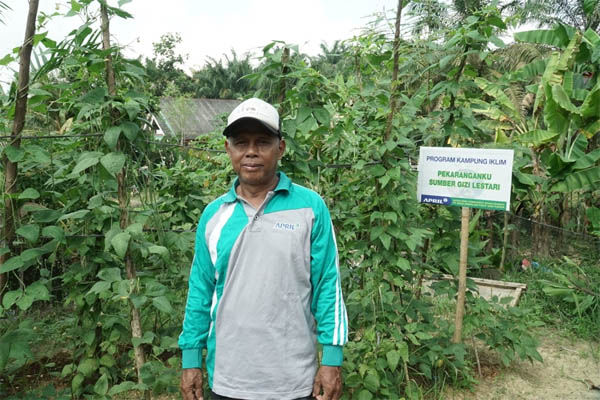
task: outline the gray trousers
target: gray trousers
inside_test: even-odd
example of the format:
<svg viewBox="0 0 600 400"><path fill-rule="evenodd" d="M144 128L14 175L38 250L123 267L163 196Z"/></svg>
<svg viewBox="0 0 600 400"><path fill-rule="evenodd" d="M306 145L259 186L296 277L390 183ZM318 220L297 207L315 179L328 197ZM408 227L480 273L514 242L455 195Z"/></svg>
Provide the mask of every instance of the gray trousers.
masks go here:
<svg viewBox="0 0 600 400"><path fill-rule="evenodd" d="M214 400L244 400L242 399L236 399L219 395L211 391L211 399ZM315 399L311 394L311 396L303 397L295 400L313 400Z"/></svg>

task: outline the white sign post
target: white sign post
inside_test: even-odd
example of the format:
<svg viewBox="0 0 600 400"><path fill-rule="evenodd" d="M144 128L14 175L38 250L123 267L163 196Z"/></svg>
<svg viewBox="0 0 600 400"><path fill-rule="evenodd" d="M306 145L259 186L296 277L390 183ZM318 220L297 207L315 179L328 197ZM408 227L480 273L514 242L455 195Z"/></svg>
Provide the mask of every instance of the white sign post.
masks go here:
<svg viewBox="0 0 600 400"><path fill-rule="evenodd" d="M420 147L419 168L417 193L418 201L424 203L508 211L510 199L513 156L513 150L458 148L446 148Z"/></svg>
<svg viewBox="0 0 600 400"><path fill-rule="evenodd" d="M513 158L514 154L513 150L488 149L421 147L419 156L417 196L418 202L433 204L462 207L458 297L457 301L453 342L458 344L462 339L462 326L466 287L466 275L468 251L468 239L470 208L477 208L509 211L510 200Z"/></svg>

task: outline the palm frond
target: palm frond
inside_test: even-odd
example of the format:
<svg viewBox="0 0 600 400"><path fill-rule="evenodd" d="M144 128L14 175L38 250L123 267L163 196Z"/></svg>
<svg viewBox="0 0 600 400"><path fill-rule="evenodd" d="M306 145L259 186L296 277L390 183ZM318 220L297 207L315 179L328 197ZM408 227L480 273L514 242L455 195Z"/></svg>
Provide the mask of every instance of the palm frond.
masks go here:
<svg viewBox="0 0 600 400"><path fill-rule="evenodd" d="M2 1L0 1L0 23L4 24L3 13L6 10L11 10L11 9L6 2Z"/></svg>

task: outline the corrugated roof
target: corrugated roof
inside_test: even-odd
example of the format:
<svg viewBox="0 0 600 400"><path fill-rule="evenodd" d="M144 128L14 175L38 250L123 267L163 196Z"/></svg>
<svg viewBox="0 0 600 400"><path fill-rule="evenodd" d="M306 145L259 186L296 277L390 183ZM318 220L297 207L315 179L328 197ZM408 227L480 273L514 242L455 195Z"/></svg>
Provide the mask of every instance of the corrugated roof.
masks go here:
<svg viewBox="0 0 600 400"><path fill-rule="evenodd" d="M225 124L221 122L221 116L229 114L241 101L237 100L215 99L199 99L177 98L164 97L160 99L160 103L161 111L155 116L160 127L165 134L179 137L183 136L187 139L193 138L199 135L211 132Z"/></svg>

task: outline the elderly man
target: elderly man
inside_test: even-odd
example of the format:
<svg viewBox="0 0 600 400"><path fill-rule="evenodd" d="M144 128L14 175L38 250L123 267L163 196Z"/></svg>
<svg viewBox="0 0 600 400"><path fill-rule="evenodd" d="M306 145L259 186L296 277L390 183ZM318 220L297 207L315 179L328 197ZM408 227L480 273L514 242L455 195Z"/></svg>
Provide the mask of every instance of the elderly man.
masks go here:
<svg viewBox="0 0 600 400"><path fill-rule="evenodd" d="M342 347L347 341L347 317L341 290L335 237L328 209L319 194L292 182L284 173L276 170L287 145L281 136L279 115L273 106L259 99L253 98L243 102L230 113L224 134L226 139L225 147L237 176L230 190L207 206L200 219L196 235L195 254L190 273L188 296L182 333L179 338L183 368L181 387L184 400L202 400L202 351L206 348L206 366L213 399L282 400L301 399L338 400L342 393ZM322 355L319 368L317 361L317 341L322 344Z"/></svg>

